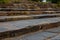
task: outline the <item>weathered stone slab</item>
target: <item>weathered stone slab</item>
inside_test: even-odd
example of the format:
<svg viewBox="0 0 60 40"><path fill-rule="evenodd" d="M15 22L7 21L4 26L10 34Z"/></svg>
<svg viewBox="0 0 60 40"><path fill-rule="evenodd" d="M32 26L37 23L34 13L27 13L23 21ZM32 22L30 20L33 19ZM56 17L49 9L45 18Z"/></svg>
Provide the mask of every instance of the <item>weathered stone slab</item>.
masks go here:
<svg viewBox="0 0 60 40"><path fill-rule="evenodd" d="M38 15L25 15L13 16L0 16L0 19L10 18L21 17L25 17L36 16L49 16L53 15L51 16L56 15L60 15L60 14L40 14Z"/></svg>
<svg viewBox="0 0 60 40"><path fill-rule="evenodd" d="M39 31L32 33L26 34L22 36L15 37L3 39L4 40L60 40L60 34L56 33L52 33L55 32L52 30L57 30L57 32L60 32L59 29L60 31L60 27L56 27L58 28L54 28L43 31ZM51 32L47 32L50 31L51 31ZM52 31L53 31L54 32L52 32Z"/></svg>
<svg viewBox="0 0 60 40"><path fill-rule="evenodd" d="M34 20L21 20L22 21L0 22L0 26L1 28L5 28L6 27L7 29L10 28L11 25L11 28L19 28L20 30L21 28L25 28L27 26L37 25L37 24L54 23L54 22L57 22L60 21L60 17L56 17L56 18L34 19ZM13 29L10 29L13 30ZM7 28L7 27L9 27Z"/></svg>
<svg viewBox="0 0 60 40"><path fill-rule="evenodd" d="M12 21L20 20L24 20L35 19L47 18L49 18L60 17L60 14L42 14L40 15L27 15L15 16L0 16L0 22Z"/></svg>
<svg viewBox="0 0 60 40"><path fill-rule="evenodd" d="M31 15L35 14L33 15L40 14L58 14L56 13L60 14L60 11L53 11L55 12L49 11L51 12L43 11L36 11L32 10L30 11L24 10L26 11L0 11L0 16L8 16L19 15L29 15L33 14Z"/></svg>
<svg viewBox="0 0 60 40"><path fill-rule="evenodd" d="M60 21L60 17L59 18L37 19L36 20L22 20L22 21L2 22L0 24L3 24L0 26L3 28L5 27L5 30L2 31L0 31L0 40L1 38L15 37L15 36L23 35L23 34L30 33L30 32L34 32L39 30L45 30L51 28L57 27L60 26L60 22L59 21ZM5 25L7 26L7 24L9 24L12 25L13 27L11 27L12 29L9 29L9 27L8 28L7 27L5 27ZM2 25L4 26L4 27L2 27ZM6 28L7 28L7 31ZM15 28L14 28L15 27ZM14 28L14 29L13 28ZM9 29L9 30L8 29ZM15 30L16 29L16 30Z"/></svg>

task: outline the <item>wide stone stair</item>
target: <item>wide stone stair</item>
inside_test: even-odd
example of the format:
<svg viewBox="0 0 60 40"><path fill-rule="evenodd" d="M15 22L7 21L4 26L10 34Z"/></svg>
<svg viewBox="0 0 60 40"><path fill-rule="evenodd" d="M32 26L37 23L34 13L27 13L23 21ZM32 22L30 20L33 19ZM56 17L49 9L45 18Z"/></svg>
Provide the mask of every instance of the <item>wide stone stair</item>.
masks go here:
<svg viewBox="0 0 60 40"><path fill-rule="evenodd" d="M52 40L55 39L55 36L57 38L57 36L60 37L59 35L60 34L60 31L59 31L60 30L59 28L60 28L60 9L57 8L55 9L55 8L51 8L51 7L50 8L47 7L47 8L40 8L40 6L37 9L35 9L36 8L35 5L33 5L30 3L30 4L25 3L25 4L24 3L21 3L21 5L20 5L20 3L19 4L14 4L14 6L7 6L7 8L0 8L0 40L50 40L50 39ZM25 8L24 5L26 6L26 5L29 5L29 7L26 7L27 9L24 9ZM34 9L31 9L30 6L34 6L35 7ZM24 4L21 8L20 7L22 4ZM38 5L36 4L36 5ZM26 5L25 5L26 4ZM4 6L5 7L5 6ZM23 8L23 9L22 8ZM52 10L53 9L53 10ZM26 14L27 13L27 14Z"/></svg>
<svg viewBox="0 0 60 40"><path fill-rule="evenodd" d="M40 3L28 2L22 2L18 3L14 3L6 5L2 5L4 4L0 5L0 16L7 16L20 15L32 15L35 14L33 15L38 14L54 14L58 13L59 15L60 11L60 7L57 7L57 8L51 4L50 3L44 4Z"/></svg>

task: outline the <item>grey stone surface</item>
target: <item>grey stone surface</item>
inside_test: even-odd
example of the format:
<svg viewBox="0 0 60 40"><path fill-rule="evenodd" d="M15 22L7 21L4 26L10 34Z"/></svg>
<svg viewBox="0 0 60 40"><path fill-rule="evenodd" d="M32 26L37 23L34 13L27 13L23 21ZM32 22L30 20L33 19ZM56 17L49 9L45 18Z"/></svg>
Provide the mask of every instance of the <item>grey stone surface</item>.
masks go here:
<svg viewBox="0 0 60 40"><path fill-rule="evenodd" d="M60 32L59 30L60 30L60 27L57 27L57 28L52 28L52 29L49 29L44 31L38 31L33 33L26 34L22 36L14 37L13 38L7 38L2 40L60 40L60 33L53 33L55 30L58 30L57 32ZM48 31L51 31L51 32L48 32ZM59 29L59 30L58 29ZM54 30L54 31L53 30ZM53 31L53 32L52 32Z"/></svg>
<svg viewBox="0 0 60 40"><path fill-rule="evenodd" d="M54 37L50 39L52 40L60 40L60 34Z"/></svg>
<svg viewBox="0 0 60 40"><path fill-rule="evenodd" d="M51 23L57 22L60 21L60 17L55 17L57 18L50 18L40 19L28 20L17 21L5 22L0 22L0 32L2 32L10 30L16 30L24 28L28 26L36 25L40 24ZM3 29L3 30L2 31L2 29Z"/></svg>

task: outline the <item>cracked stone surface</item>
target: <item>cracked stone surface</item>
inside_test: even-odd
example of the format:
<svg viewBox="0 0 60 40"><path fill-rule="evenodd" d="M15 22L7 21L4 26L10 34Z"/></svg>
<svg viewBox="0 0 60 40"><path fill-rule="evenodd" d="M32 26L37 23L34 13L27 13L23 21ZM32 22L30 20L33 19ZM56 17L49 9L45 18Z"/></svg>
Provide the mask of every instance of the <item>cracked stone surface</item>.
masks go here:
<svg viewBox="0 0 60 40"><path fill-rule="evenodd" d="M59 32L60 28L60 27L56 27L58 28L54 28L43 31L38 31L33 33L25 34L26 35L16 37L3 39L4 40L60 40L60 30Z"/></svg>
<svg viewBox="0 0 60 40"><path fill-rule="evenodd" d="M12 30L16 30L24 28L28 26L36 25L40 24L51 23L57 22L60 21L60 17L55 17L57 18L50 18L40 19L28 20L17 21L5 22L0 22L0 32L8 31L9 29L9 31Z"/></svg>

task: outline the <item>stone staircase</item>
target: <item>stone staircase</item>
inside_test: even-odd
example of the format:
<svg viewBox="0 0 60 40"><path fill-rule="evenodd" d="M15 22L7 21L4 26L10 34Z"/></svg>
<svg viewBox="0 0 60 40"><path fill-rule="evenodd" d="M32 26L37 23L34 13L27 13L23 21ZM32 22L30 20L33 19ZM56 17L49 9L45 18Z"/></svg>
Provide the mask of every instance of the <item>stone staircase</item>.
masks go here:
<svg viewBox="0 0 60 40"><path fill-rule="evenodd" d="M59 27L60 25L60 17L58 18L54 18L42 19L29 20L16 21L8 22L1 22L0 25L1 29L0 30L0 39L9 38L10 37L21 36L28 33L35 32L39 30L46 30L52 28ZM54 22L54 20L55 20L55 21Z"/></svg>
<svg viewBox="0 0 60 40"><path fill-rule="evenodd" d="M30 3L30 4L28 4L26 3L24 4L24 3L21 3L21 5L20 5L20 3L19 4L14 4L14 6L7 6L7 8L0 8L0 40L14 40L15 39L15 40L24 40L24 39L20 39L20 38L15 39L15 37L17 37L17 36L22 36L27 34L30 34L31 33L35 34L34 32L37 32L38 33L37 31L41 32L41 31L44 31L52 28L57 28L60 27L60 9L57 8L40 8L40 6L38 7L38 9L35 9L37 6L34 5ZM33 7L34 9L31 9L30 6L35 6ZM27 9L24 9L25 8L24 5L27 7ZM25 38L25 40L30 40ZM22 7L20 8L20 6L22 6ZM29 7L27 7L29 5ZM23 8L23 10L21 8ZM36 34L37 36L38 34ZM23 7L22 4L23 4ZM33 35L33 36L35 36ZM38 36L38 37L40 37ZM11 38L13 38L11 39ZM26 4L26 5L25 4ZM36 4L37 5L37 4ZM26 5L27 5L27 6ZM35 7L35 8L34 8ZM39 34L40 35L40 34Z"/></svg>
<svg viewBox="0 0 60 40"><path fill-rule="evenodd" d="M52 14L49 15L49 14L47 15L46 13L45 15L28 15L28 16L25 15L22 17L22 15L21 16L0 16L2 20L3 19L2 21L0 21L0 38L1 40L5 40L5 38L9 38L7 40L9 39L10 40L10 38L17 37L17 36L21 36L26 34L28 34L33 32L33 33L37 31L42 30L43 32L44 30L51 29L51 28L57 28L57 27L60 27L60 15L58 14L59 16L57 17L57 14L54 14L52 15ZM35 17L35 18L29 18L29 17ZM16 17L18 20L16 20ZM11 40L13 40L13 39L11 39ZM56 15L54 16L54 15ZM15 19L13 20L13 19ZM3 20L5 20L3 21ZM7 22L7 21L9 21ZM46 16L46 17L45 17ZM24 17L25 17L25 18ZM27 17L28 17L28 18ZM39 17L39 18L38 18ZM41 17L42 17L42 18ZM19 19L20 18L20 19ZM27 19L26 18L27 18ZM18 38L19 39L19 38ZM17 40L17 39L16 39Z"/></svg>
<svg viewBox="0 0 60 40"><path fill-rule="evenodd" d="M58 6L56 9L54 5L53 7L53 5L48 3L46 4L39 3L29 2L21 2L19 3L15 3L2 6L4 5L1 5L0 8L0 16L7 16L11 15L9 16L16 15L28 15L35 14L33 15L38 14L53 14L60 13L60 8Z"/></svg>

